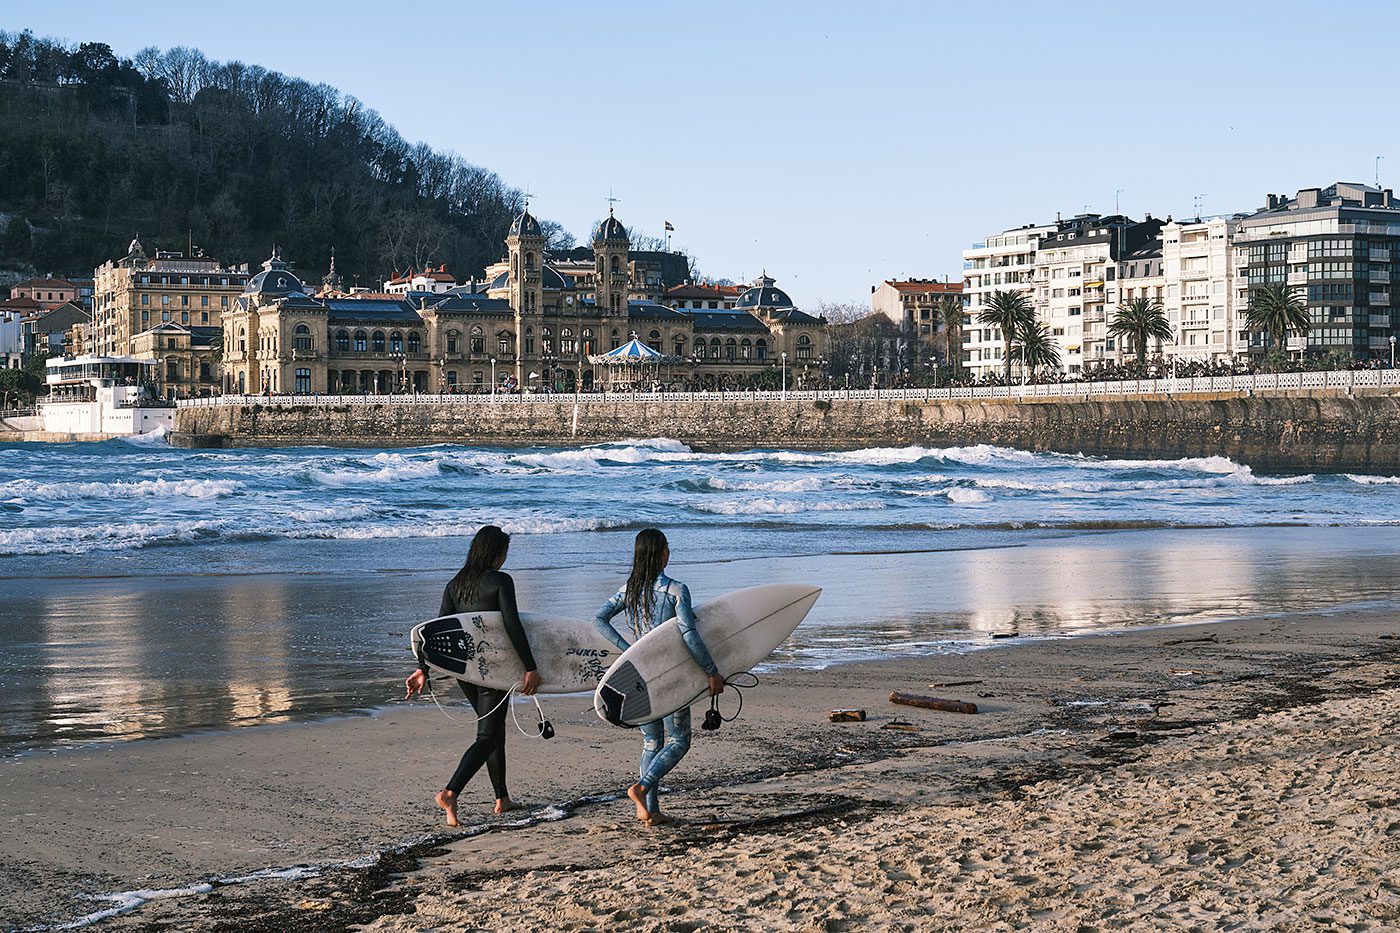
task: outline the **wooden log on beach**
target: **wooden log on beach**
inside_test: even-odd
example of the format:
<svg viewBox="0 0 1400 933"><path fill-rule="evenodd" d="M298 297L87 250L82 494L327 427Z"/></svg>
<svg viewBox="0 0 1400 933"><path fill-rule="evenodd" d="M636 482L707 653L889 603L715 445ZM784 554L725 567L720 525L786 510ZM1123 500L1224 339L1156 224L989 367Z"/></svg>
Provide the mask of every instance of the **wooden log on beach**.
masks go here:
<svg viewBox="0 0 1400 933"><path fill-rule="evenodd" d="M836 709L829 712L829 720L833 723L860 722L865 722L867 717L865 709Z"/></svg>
<svg viewBox="0 0 1400 933"><path fill-rule="evenodd" d="M890 702L897 704L939 711L967 714L974 714L978 711L976 704L969 702L939 698L928 696L892 691L889 698Z"/></svg>

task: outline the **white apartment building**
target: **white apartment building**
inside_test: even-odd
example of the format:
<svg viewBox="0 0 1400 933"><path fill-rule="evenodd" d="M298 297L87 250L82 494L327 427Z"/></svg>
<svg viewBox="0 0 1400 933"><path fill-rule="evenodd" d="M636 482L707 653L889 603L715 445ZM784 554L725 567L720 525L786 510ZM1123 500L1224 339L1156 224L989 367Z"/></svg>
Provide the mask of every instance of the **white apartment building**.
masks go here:
<svg viewBox="0 0 1400 933"><path fill-rule="evenodd" d="M1048 326L1060 350L1062 371L1075 373L1120 359L1118 341L1106 332L1111 308L1116 308L1120 300L1118 276L1120 262L1131 256L1151 257L1162 221L1149 218L1139 223L1121 215L1084 214L1060 223L1054 232L1041 238L1034 271L1034 305L1037 319Z"/></svg>
<svg viewBox="0 0 1400 933"><path fill-rule="evenodd" d="M1247 291L1242 301L1236 293L1233 243L1241 215L1231 215L1168 223L1162 230L1162 264L1166 287L1161 304L1176 334L1175 346L1163 347L1169 356L1189 361L1228 361L1247 354L1250 340L1242 318L1247 305Z"/></svg>
<svg viewBox="0 0 1400 933"><path fill-rule="evenodd" d="M1136 349L1130 342L1107 335L1106 328L1114 319L1117 309L1136 298L1144 298L1162 305L1167 285L1163 267L1162 239L1153 239L1138 249L1122 257L1117 264L1118 286L1115 293L1110 288L1102 349L1104 362L1136 361ZM1159 350L1155 343L1147 348L1148 358L1156 356ZM1160 352L1166 354L1172 351L1172 342L1163 342Z"/></svg>
<svg viewBox="0 0 1400 933"><path fill-rule="evenodd" d="M991 293L1014 287L1032 295L1032 281L1040 240L1058 229L1053 225L1028 225L995 234L963 251L966 311L962 336L962 361L964 369L975 377L1001 372L1004 345L1000 328L979 324L977 315L986 308Z"/></svg>

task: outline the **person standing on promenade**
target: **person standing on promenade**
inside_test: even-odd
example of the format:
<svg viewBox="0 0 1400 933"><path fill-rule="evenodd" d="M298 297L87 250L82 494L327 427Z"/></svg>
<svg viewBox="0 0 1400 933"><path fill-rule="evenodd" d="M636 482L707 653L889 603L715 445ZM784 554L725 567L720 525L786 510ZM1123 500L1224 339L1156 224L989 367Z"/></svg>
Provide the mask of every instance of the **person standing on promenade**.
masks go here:
<svg viewBox="0 0 1400 933"><path fill-rule="evenodd" d="M519 687L520 695L534 695L542 683L518 613L514 584L510 575L501 571L509 550L509 536L500 528L489 524L479 530L473 539L465 563L444 589L438 615L443 616L471 612L499 612L512 644L526 672ZM494 812L499 814L517 808L508 795L506 780L505 737L509 693L459 680L458 684L474 708L477 719L477 738L462 756L456 770L434 801L445 812L448 826L459 826L456 808L458 794L485 763L496 797ZM428 667L420 655L418 668L407 678L405 700L416 695L426 686Z"/></svg>
<svg viewBox="0 0 1400 933"><path fill-rule="evenodd" d="M724 692L725 683L697 630L690 594L686 585L669 577L663 572L669 561L670 551L666 536L659 529L647 528L636 535L632 568L626 584L600 609L595 619L599 631L623 652L629 643L610 620L625 610L635 639L673 617L678 621L683 640L692 657L708 676L710 696ZM636 807L637 818L651 827L671 820L659 808L658 789L661 779L676 766L691 746L691 717L689 707L685 707L659 720L641 725L643 745L638 782L629 787L627 794Z"/></svg>

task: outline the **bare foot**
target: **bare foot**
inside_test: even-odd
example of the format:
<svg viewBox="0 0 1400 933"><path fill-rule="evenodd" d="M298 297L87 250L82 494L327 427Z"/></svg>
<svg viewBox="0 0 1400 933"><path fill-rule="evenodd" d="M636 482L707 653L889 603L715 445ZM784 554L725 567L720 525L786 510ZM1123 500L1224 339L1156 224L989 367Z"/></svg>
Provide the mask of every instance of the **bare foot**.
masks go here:
<svg viewBox="0 0 1400 933"><path fill-rule="evenodd" d="M494 813L501 814L516 810L523 809L523 805L515 802L506 796L502 798L497 798L494 808Z"/></svg>
<svg viewBox="0 0 1400 933"><path fill-rule="evenodd" d="M627 793L628 798L635 804L636 810L636 818L640 821L646 822L650 819L651 815L646 805L646 789L642 784L637 783L628 788Z"/></svg>
<svg viewBox="0 0 1400 933"><path fill-rule="evenodd" d="M668 824L673 822L673 817L665 814L658 810L650 815L646 821L647 825L651 827Z"/></svg>
<svg viewBox="0 0 1400 933"><path fill-rule="evenodd" d="M435 795L435 802L445 812L447 825L451 827L456 827L460 826L457 815L456 808L457 794L445 789Z"/></svg>

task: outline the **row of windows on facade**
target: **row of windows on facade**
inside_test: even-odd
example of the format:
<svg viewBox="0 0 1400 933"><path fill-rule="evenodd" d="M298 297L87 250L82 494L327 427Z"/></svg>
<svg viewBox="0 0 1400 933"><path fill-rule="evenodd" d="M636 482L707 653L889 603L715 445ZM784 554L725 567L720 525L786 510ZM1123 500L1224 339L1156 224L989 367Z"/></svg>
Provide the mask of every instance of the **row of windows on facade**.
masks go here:
<svg viewBox="0 0 1400 933"><path fill-rule="evenodd" d="M196 276L146 273L140 273L134 278L138 284L147 285L221 287L240 287L245 284L246 278L242 276L219 276L197 275Z"/></svg>
<svg viewBox="0 0 1400 933"><path fill-rule="evenodd" d="M180 313L180 323L187 325L192 323L191 312L185 311ZM150 311L142 311L140 319L143 327L150 323ZM210 325L210 317L209 312L200 312L200 324L205 325ZM164 311L160 313L162 322L172 322L172 312Z"/></svg>
<svg viewBox="0 0 1400 933"><path fill-rule="evenodd" d="M211 296L207 295L194 296L188 295L180 295L179 307L188 308L192 306L191 299L196 297L200 300L198 306L206 309L211 307ZM140 297L140 307L150 307L152 295L143 293ZM160 295L160 305L164 308L171 307L171 295ZM229 296L219 296L219 307L226 310L229 306Z"/></svg>
<svg viewBox="0 0 1400 933"><path fill-rule="evenodd" d="M414 354L422 352L422 337L417 331L409 331L406 342L401 331L390 332L357 330L352 333L344 329L336 331L334 338L336 352L404 352ZM708 341L697 336L693 346L696 357L754 358L764 360L768 358L768 343L762 338L752 342L749 338L721 340L718 336ZM308 326L300 323L293 331L293 348L310 352L314 348L314 341ZM474 325L469 333L469 354L485 354L485 333L479 325ZM578 353L580 345L570 328L561 328L560 350L566 354ZM497 334L497 351L503 355L511 354L514 338L510 332L504 331ZM812 346L811 338L804 334L797 338L796 355L800 358L810 358ZM541 347L544 354L552 354L554 345L552 328L546 327L541 330ZM453 330L446 334L446 353L457 354L461 332ZM657 329L649 332L649 345L660 353L662 335ZM591 351L592 328L583 328L581 332L585 352ZM526 328L525 350L528 355L534 352L533 328ZM675 355L685 355L686 341L682 335L674 340ZM237 348L246 353L246 330L240 329ZM268 337L262 340L262 349L276 349L275 338ZM612 336L613 350L620 346L620 335L615 330Z"/></svg>
<svg viewBox="0 0 1400 933"><path fill-rule="evenodd" d="M182 363L177 359L166 359L165 364L165 374L167 382L177 382L181 381ZM207 360L201 360L197 365L200 382L213 382L211 363Z"/></svg>

